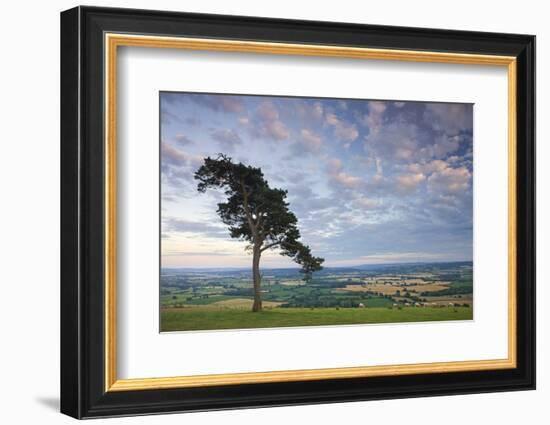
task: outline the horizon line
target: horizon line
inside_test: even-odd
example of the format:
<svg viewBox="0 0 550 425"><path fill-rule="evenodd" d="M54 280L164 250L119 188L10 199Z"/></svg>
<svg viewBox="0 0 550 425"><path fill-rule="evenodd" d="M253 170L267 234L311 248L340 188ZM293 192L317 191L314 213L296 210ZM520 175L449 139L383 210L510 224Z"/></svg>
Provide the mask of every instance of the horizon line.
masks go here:
<svg viewBox="0 0 550 425"><path fill-rule="evenodd" d="M459 260L437 261L416 261L402 262L380 263L364 263L346 266L324 266L323 269L330 268L350 268L366 266L381 266L404 265L412 265L433 264L456 263L472 262L473 264L473 259L469 260ZM219 269L230 269L247 270L251 267L245 266L217 266L196 267L180 266L176 266L162 267L161 265L160 269L213 269L211 270ZM301 269L298 267L290 267L259 267L262 269Z"/></svg>

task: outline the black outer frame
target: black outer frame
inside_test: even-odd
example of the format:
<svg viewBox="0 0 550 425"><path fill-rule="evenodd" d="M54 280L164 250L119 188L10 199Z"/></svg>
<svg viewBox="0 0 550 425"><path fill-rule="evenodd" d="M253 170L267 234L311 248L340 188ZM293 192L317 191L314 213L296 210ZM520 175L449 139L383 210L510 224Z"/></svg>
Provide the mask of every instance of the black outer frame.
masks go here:
<svg viewBox="0 0 550 425"><path fill-rule="evenodd" d="M76 418L83 418L284 405L288 405L535 389L535 40L535 36L336 23L109 8L77 7L61 13L61 412ZM198 388L113 392L104 392L104 149L103 145L104 79L104 53L103 34L111 32L361 47L517 56L517 307L517 368L508 370L422 374L404 376L338 379L314 381L236 385Z"/></svg>

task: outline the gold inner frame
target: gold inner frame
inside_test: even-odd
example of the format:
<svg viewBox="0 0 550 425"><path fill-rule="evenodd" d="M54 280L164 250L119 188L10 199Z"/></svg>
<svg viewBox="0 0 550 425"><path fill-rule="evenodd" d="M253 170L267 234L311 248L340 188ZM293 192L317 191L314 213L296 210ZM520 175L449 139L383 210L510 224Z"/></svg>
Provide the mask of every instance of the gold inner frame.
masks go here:
<svg viewBox="0 0 550 425"><path fill-rule="evenodd" d="M505 369L515 368L517 364L516 351L516 259L517 245L516 222L516 89L516 57L504 56L367 48L225 40L152 36L105 33L105 135L105 283L105 391L124 391L276 382L400 375ZM502 66L507 68L508 76L508 355L506 359L462 361L316 369L165 377L117 379L116 270L117 261L116 242L117 182L116 178L117 68L117 48L120 46L239 52L290 55L316 56L399 61Z"/></svg>

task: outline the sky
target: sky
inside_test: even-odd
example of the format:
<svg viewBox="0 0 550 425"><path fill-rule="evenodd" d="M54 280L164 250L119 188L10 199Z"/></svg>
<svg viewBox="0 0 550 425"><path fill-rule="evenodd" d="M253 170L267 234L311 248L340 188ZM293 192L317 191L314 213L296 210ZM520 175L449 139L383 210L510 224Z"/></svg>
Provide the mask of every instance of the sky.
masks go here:
<svg viewBox="0 0 550 425"><path fill-rule="evenodd" d="M287 190L290 208L296 215L303 242L311 247L312 253L325 259L324 266L348 266L366 264L455 261L472 261L473 104L372 100L312 98L160 92L161 211L161 259L163 267L250 267L251 255L245 250L246 242L233 239L216 213L217 203L225 201L224 193L214 190L198 193L193 175L207 157L224 153L238 162L261 168L270 186ZM261 264L264 268L295 267L291 261L274 250L263 253Z"/></svg>

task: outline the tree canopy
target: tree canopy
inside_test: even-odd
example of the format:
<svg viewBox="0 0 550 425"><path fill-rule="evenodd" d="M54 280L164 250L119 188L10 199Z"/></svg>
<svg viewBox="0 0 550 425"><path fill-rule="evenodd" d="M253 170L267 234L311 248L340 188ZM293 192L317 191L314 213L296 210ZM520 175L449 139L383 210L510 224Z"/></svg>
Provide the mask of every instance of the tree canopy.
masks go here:
<svg viewBox="0 0 550 425"><path fill-rule="evenodd" d="M287 191L270 187L260 168L256 168L239 163L234 163L231 158L220 153L217 158L206 157L204 163L196 172L194 178L198 181L197 190L204 193L207 189L215 188L223 190L227 198L225 202L218 203L217 213L225 224L229 227L230 237L248 241L259 262L259 258L264 251L279 248L281 255L287 256L301 266L306 279L310 278L312 273L322 269L323 258L313 256L310 248L299 241L301 235L297 226L298 220L294 213L289 210L289 204L286 200Z"/></svg>

